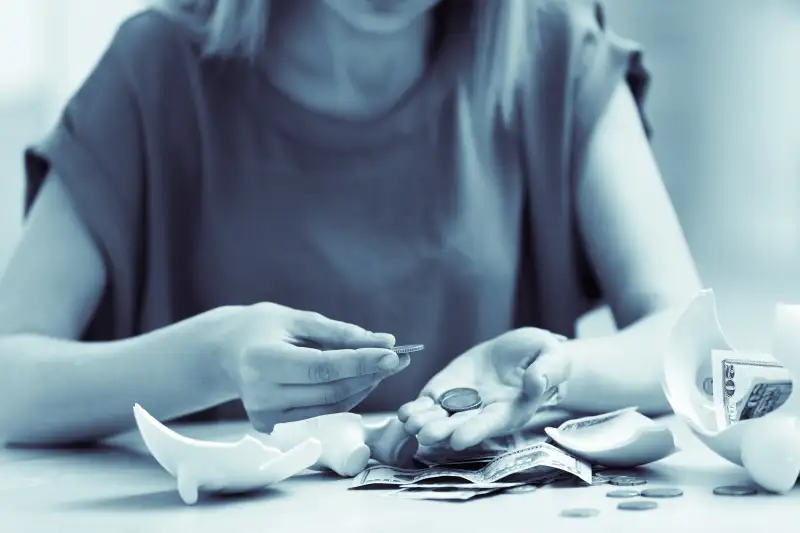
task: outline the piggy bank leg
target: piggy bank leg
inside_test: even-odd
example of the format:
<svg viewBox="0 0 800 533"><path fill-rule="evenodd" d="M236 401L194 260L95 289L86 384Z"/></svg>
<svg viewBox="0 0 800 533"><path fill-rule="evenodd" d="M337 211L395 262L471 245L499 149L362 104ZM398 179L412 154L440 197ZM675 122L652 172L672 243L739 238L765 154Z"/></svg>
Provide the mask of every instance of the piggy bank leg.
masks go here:
<svg viewBox="0 0 800 533"><path fill-rule="evenodd" d="M774 412L748 427L742 438L741 445L742 463L755 482L767 490L777 493L785 493L792 489L800 474L800 430L797 417Z"/></svg>
<svg viewBox="0 0 800 533"><path fill-rule="evenodd" d="M198 502L199 494L199 488L197 480L192 468L186 466L182 466L178 468L177 479L177 488L180 496L186 505L193 505Z"/></svg>
<svg viewBox="0 0 800 533"><path fill-rule="evenodd" d="M322 454L319 462L343 477L354 477L365 469L370 459L370 450L364 441L364 432L360 419L355 423L345 424L338 426L329 426L321 428L316 436L322 443Z"/></svg>
<svg viewBox="0 0 800 533"><path fill-rule="evenodd" d="M371 452L372 458L385 465L400 467L413 467L413 458L418 450L418 443L416 437L407 433L402 422L394 417L378 425L365 427L366 440Z"/></svg>

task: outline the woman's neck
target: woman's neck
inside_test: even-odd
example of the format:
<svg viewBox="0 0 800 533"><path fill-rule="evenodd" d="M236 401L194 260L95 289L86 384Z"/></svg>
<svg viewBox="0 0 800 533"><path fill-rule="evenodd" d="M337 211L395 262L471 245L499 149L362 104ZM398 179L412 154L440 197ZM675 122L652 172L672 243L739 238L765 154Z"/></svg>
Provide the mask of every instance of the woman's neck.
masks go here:
<svg viewBox="0 0 800 533"><path fill-rule="evenodd" d="M425 14L400 31L387 34L361 32L339 16L321 0L295 0L291 2L275 2L276 8L271 15L267 60L267 68L274 83L293 98L310 108L334 115L357 118L379 115L392 107L422 76L430 55L429 39L433 25L432 13Z"/></svg>

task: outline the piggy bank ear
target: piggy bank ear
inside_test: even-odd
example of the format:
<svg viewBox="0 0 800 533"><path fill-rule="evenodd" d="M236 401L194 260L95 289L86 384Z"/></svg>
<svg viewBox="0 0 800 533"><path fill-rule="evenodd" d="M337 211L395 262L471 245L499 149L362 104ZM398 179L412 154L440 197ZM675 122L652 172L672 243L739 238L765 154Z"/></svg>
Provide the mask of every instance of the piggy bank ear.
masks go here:
<svg viewBox="0 0 800 533"><path fill-rule="evenodd" d="M700 292L689 304L674 326L668 341L664 363L663 390L676 415L697 432L704 434L715 434L718 430L711 386L712 369L711 364L711 354L713 350L733 350L720 327L713 291L709 289Z"/></svg>

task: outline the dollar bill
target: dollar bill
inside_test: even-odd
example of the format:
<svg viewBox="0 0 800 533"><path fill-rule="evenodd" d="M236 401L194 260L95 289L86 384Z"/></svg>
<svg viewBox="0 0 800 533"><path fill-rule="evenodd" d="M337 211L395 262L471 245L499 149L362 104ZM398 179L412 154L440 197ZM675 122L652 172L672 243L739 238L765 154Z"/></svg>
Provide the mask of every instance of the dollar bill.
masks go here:
<svg viewBox="0 0 800 533"><path fill-rule="evenodd" d="M465 470L452 468L434 467L423 469L401 469L385 466L376 466L366 469L353 480L350 488L357 488L372 485L410 485L429 480L446 478L454 483L477 483L481 484L497 482L516 474L526 473L527 482L539 477L551 475L553 470L559 470L577 477L587 483L591 483L592 475L591 467L583 461L547 443L540 443L529 447L501 454L478 470Z"/></svg>
<svg viewBox="0 0 800 533"><path fill-rule="evenodd" d="M526 484L522 482L512 482L476 483L432 483L413 484L401 485L401 488L424 490L465 489L475 490L482 489L501 489L517 487Z"/></svg>
<svg viewBox="0 0 800 533"><path fill-rule="evenodd" d="M442 489L426 489L422 490L414 488L402 488L389 494L389 495L405 499L426 500L453 501L465 501L476 497L486 495L501 490L501 488L486 488L478 489L474 488Z"/></svg>
<svg viewBox="0 0 800 533"><path fill-rule="evenodd" d="M767 355L744 356L728 350L713 350L711 354L713 398L718 429L721 430L741 421L762 417L778 408L785 403L792 391L792 381L790 373L772 357Z"/></svg>
<svg viewBox="0 0 800 533"><path fill-rule="evenodd" d="M630 407L599 415L570 420L566 421L557 428L560 431L574 431L600 425L617 419L626 414L637 411L637 407Z"/></svg>

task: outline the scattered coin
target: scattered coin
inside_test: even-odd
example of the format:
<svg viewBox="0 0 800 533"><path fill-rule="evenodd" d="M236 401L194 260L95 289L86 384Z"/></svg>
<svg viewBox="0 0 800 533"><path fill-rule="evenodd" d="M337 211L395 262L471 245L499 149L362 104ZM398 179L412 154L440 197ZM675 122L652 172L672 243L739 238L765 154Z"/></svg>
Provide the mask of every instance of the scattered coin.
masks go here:
<svg viewBox="0 0 800 533"><path fill-rule="evenodd" d="M594 485L600 485L607 484L610 482L610 478L606 476L596 474L592 476L592 480L591 484Z"/></svg>
<svg viewBox="0 0 800 533"><path fill-rule="evenodd" d="M612 490L606 494L607 497L614 498L631 498L640 496L640 492L635 490Z"/></svg>
<svg viewBox="0 0 800 533"><path fill-rule="evenodd" d="M759 492L755 488L748 486L720 486L713 489L713 494L723 496L748 496L755 495Z"/></svg>
<svg viewBox="0 0 800 533"><path fill-rule="evenodd" d="M641 496L648 498L673 498L683 496L684 493L682 489L676 488L653 488L649 489L646 489L641 492Z"/></svg>
<svg viewBox="0 0 800 533"><path fill-rule="evenodd" d="M560 514L562 517L579 518L586 518L595 517L599 515L600 511L596 509L590 508L575 508L569 509L562 510Z"/></svg>
<svg viewBox="0 0 800 533"><path fill-rule="evenodd" d="M406 345L396 346L390 349L396 353L400 354L404 354L421 351L424 349L424 345L420 344L415 344L413 345Z"/></svg>
<svg viewBox="0 0 800 533"><path fill-rule="evenodd" d="M539 488L535 485L519 485L521 486L512 487L505 490L506 493L513 494L524 494L534 492Z"/></svg>
<svg viewBox="0 0 800 533"><path fill-rule="evenodd" d="M609 480L609 484L616 486L638 486L646 484L648 481L636 478L620 476L621 477L616 477Z"/></svg>
<svg viewBox="0 0 800 533"><path fill-rule="evenodd" d="M440 405L447 411L451 413L455 413L472 410L481 407L482 401L480 394L475 389L467 388L456 388L449 390L442 394L439 400Z"/></svg>
<svg viewBox="0 0 800 533"><path fill-rule="evenodd" d="M622 502L618 504L617 508L621 510L638 511L650 510L654 509L658 507L657 503L653 501L641 500L634 500L632 501L628 501Z"/></svg>

